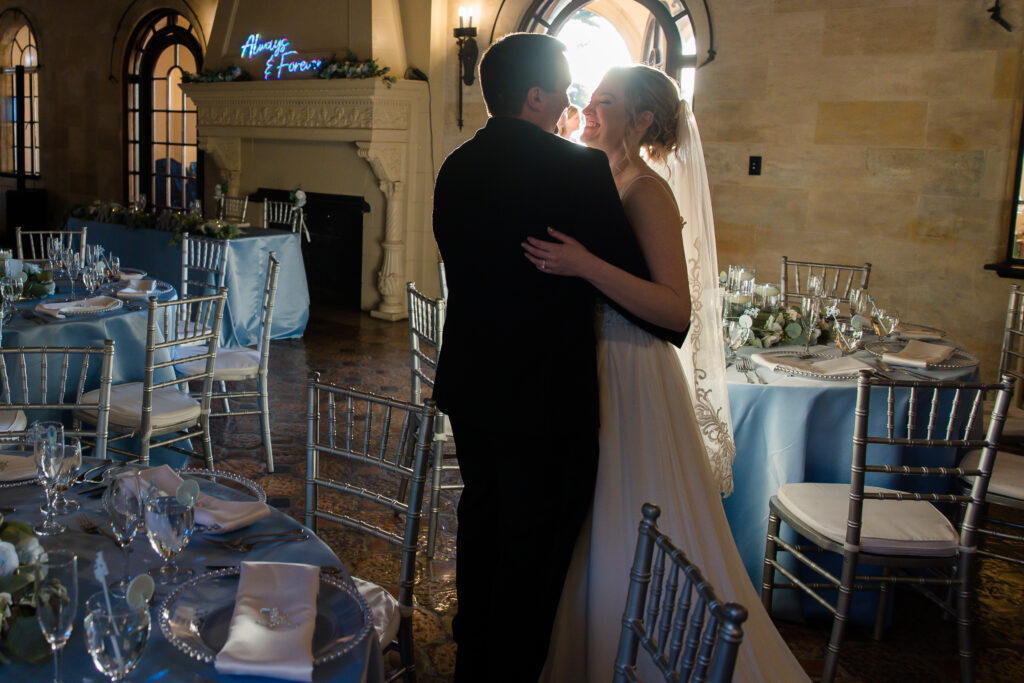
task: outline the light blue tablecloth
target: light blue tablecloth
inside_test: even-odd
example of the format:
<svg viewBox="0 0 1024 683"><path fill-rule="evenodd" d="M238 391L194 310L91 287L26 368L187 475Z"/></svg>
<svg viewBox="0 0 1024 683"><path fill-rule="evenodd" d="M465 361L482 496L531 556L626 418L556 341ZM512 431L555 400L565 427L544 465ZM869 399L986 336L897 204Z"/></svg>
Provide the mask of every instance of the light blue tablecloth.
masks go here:
<svg viewBox="0 0 1024 683"><path fill-rule="evenodd" d="M301 337L305 329L309 313L309 296L299 234L275 230L249 229L247 234L228 241L226 284L228 292L221 337L223 346L249 346L258 343L260 315L268 255L272 251L276 252L281 265L272 326L272 339ZM88 227L87 243L101 245L119 257L122 266L142 269L153 276L179 286L181 279L181 245L171 245L172 234L150 229L131 229L121 225L70 218L67 229L79 229L83 224Z"/></svg>
<svg viewBox="0 0 1024 683"><path fill-rule="evenodd" d="M737 454L733 466L734 492L723 501L735 541L754 586L761 590L769 500L783 484L797 482L849 483L857 389L855 380L836 382L781 377L764 368L757 373L770 384L749 384L742 373L730 367L728 388ZM921 450L879 446L868 453L874 463L920 464ZM924 490L919 477L906 482L895 476L867 475L867 485ZM977 367L932 373L938 380L977 381ZM795 605L796 591L776 591L774 601L776 612L791 615ZM872 425L885 426L884 391L878 390L872 396L872 405L883 401L881 409L872 412ZM937 449L939 457L949 465L955 464L956 452L950 449ZM909 399L909 390L899 390L897 394L897 411L904 410ZM755 349L741 349L741 355L749 355Z"/></svg>
<svg viewBox="0 0 1024 683"><path fill-rule="evenodd" d="M80 531L74 516L59 519L69 525L69 531L56 537L40 539L45 548L67 548L79 555L79 608L71 638L64 650L62 669L65 681L104 681L95 668L84 644L81 603L100 588L93 578L93 562L97 551L102 550L112 573L119 576L123 569L122 553L114 543L101 535L90 535ZM177 562L198 572L205 571L207 566L235 565L244 560L298 562L341 569L344 577L349 575L329 547L309 531L310 539L302 542L262 545L245 554L221 548L206 541L202 534L195 534ZM278 679L219 675L212 665L202 664L188 658L164 638L158 623L158 606L171 589L158 585L151 610L152 625L147 648L137 668L128 678L132 681L182 681L269 682ZM355 650L336 661L316 667L313 680L345 683L376 683L383 680L380 649L372 632ZM43 500L43 489L34 483L0 490L5 505L18 508L8 517L35 525L43 518L39 508ZM53 664L49 661L35 667L19 659L1 669L3 679L13 681L39 681L52 679ZM225 536L234 537L251 534L306 528L279 511L273 509L272 514L249 527ZM162 561L149 546L144 533L132 543L130 566L132 574L140 573ZM80 498L85 513L97 523L106 523L107 518L97 498ZM219 497L237 498L238 494L212 484L203 484L203 489Z"/></svg>

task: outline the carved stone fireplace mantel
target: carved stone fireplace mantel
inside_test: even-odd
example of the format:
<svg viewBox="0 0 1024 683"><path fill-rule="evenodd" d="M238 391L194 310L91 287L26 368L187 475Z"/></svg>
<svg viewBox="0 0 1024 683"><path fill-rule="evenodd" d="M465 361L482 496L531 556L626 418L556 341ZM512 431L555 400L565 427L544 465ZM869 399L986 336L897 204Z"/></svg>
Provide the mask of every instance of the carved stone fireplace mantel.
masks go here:
<svg viewBox="0 0 1024 683"><path fill-rule="evenodd" d="M359 157L367 161L385 198L384 230L379 242L383 253L375 284L382 300L370 314L390 321L405 318L404 282L420 277L419 254L407 254L409 231L424 232L429 224L429 210L422 198L430 196L433 175L429 157L428 99L427 83L416 81L399 81L390 88L378 79L298 80L184 84L182 88L197 106L199 146L216 160L228 180L228 194L238 195L245 186L242 148L243 140L298 140L325 143L355 143Z"/></svg>

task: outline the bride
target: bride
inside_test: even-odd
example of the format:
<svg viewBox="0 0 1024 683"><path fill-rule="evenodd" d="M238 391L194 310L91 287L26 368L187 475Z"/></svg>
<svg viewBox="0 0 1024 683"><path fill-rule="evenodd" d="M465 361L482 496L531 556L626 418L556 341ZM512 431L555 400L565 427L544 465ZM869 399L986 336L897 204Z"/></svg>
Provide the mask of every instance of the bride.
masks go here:
<svg viewBox="0 0 1024 683"><path fill-rule="evenodd" d="M716 481L676 350L604 306L599 346L599 375L601 395L600 463L592 514L579 537L563 591L543 679L560 682L604 681L612 678L641 507L647 501L662 507L659 526L702 571L723 600L740 602L749 612L734 679L740 681L795 681L808 679L762 607L734 544L718 491L725 478L720 461L715 467ZM551 241L531 239L525 246L526 257L545 273L584 278L621 306L652 323L671 329L684 329L690 320L691 302L677 204L670 187L640 155L660 163L676 150L681 105L677 87L663 72L644 66L618 67L608 72L584 110L586 122L580 141L607 153L622 203L647 260L653 282L639 279L595 257L576 240L550 229Z"/></svg>

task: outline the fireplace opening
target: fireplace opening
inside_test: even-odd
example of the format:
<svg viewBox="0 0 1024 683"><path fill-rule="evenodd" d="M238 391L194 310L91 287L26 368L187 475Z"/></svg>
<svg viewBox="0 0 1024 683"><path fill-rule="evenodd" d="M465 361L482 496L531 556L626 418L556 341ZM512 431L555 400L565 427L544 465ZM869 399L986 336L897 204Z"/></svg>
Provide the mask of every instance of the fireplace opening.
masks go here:
<svg viewBox="0 0 1024 683"><path fill-rule="evenodd" d="M363 197L354 196L306 192L305 219L311 241L302 240L302 251L311 302L336 304L348 308L360 309L361 301L361 282L363 214L370 212L370 207ZM250 202L289 201L290 190L262 188L249 196ZM292 226L272 224L265 227L289 230Z"/></svg>

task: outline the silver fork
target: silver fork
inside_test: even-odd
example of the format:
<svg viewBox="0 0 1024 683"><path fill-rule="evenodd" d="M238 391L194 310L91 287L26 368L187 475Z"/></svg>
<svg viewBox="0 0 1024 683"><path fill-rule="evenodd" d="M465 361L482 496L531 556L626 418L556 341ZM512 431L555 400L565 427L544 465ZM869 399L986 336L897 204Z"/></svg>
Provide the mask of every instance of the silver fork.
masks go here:
<svg viewBox="0 0 1024 683"><path fill-rule="evenodd" d="M744 373L746 379L749 384L757 384L760 379L756 374L749 359L744 357L738 357L736 361L736 365L739 370ZM751 378L752 373L756 379Z"/></svg>

